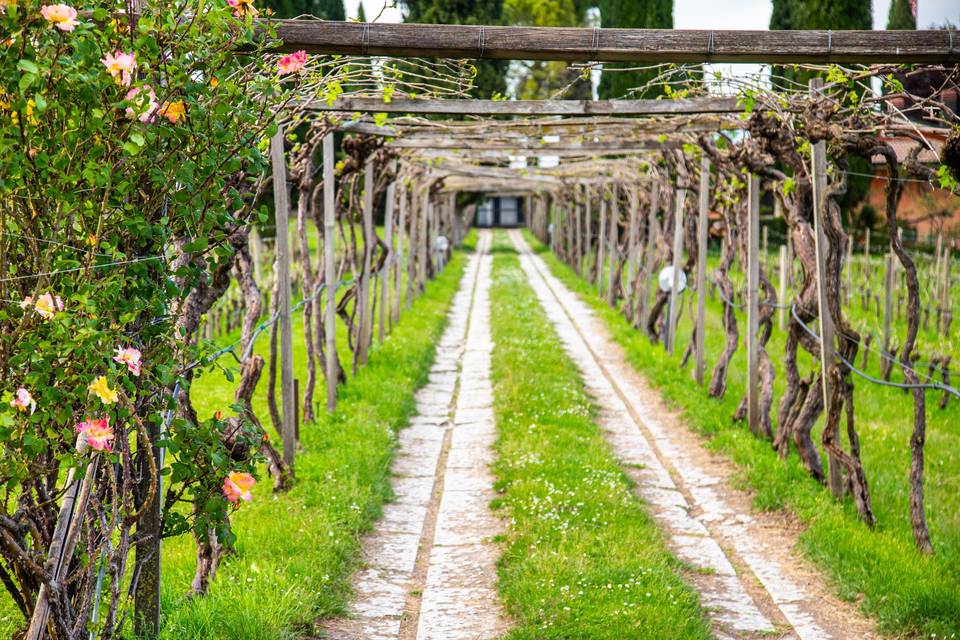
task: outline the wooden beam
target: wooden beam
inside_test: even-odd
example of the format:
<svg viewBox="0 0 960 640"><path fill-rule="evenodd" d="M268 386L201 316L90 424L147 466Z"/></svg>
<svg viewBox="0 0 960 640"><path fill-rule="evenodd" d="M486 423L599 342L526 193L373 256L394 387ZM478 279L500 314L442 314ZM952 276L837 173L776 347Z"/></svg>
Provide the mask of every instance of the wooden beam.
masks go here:
<svg viewBox="0 0 960 640"><path fill-rule="evenodd" d="M326 112L345 112L497 116L580 116L593 115L626 116L731 113L740 113L745 110L734 95L670 100L640 99L597 100L525 100L417 99L392 99L386 103L382 97L340 97L332 102L322 101L310 101L304 105L307 110Z"/></svg>
<svg viewBox="0 0 960 640"><path fill-rule="evenodd" d="M483 141L459 139L451 135L440 138L406 138L402 137L386 144L387 147L403 149L493 151L504 151L516 155L556 155L555 152L571 151L583 154L605 155L616 150L657 150L682 148L682 141L673 139L661 141L653 138L637 140L623 139L616 142L609 141L589 142L567 142L553 143L530 139L513 141L507 140L497 140Z"/></svg>
<svg viewBox="0 0 960 640"><path fill-rule="evenodd" d="M954 30L879 31L857 30L842 31L816 30L805 31L618 29L367 23L309 20L272 20L282 52L302 50L315 54L344 54L399 57L472 58L658 63L678 62L851 63L935 63L954 64L960 62L960 43Z"/></svg>

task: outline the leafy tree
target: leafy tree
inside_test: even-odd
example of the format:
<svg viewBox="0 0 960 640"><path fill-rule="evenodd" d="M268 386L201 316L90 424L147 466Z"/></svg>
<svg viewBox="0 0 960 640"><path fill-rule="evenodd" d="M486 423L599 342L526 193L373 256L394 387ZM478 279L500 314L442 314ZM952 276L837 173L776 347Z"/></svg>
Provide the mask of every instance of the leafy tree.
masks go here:
<svg viewBox="0 0 960 640"><path fill-rule="evenodd" d="M910 0L892 0L888 14L887 30L916 30L915 2Z"/></svg>
<svg viewBox="0 0 960 640"><path fill-rule="evenodd" d="M401 0L401 7L404 11L404 21L414 23L478 25L496 25L502 23L503 0ZM496 94L503 94L506 90L506 76L509 62L501 60L475 60L477 75L474 81L476 97L488 98Z"/></svg>
<svg viewBox="0 0 960 640"><path fill-rule="evenodd" d="M601 25L606 28L644 28L667 29L673 28L673 0L601 0L599 5L601 17ZM654 71L624 71L606 72L626 65L605 64L599 87L599 97L604 98L615 98L627 96L634 89L641 87L653 77ZM630 97L651 97L661 92L654 88L643 93Z"/></svg>
<svg viewBox="0 0 960 640"><path fill-rule="evenodd" d="M521 70L517 88L517 97L524 99L549 98L561 92L565 98L589 99L591 95L591 85L588 76L583 76L571 69L567 63L556 61L534 61L519 64ZM570 0L504 0L504 14L509 24L541 27L582 26L585 22L588 5L582 1Z"/></svg>
<svg viewBox="0 0 960 640"><path fill-rule="evenodd" d="M367 17L366 19L365 10L361 0L358 7L358 15L357 20L360 22L367 22Z"/></svg>
<svg viewBox="0 0 960 640"><path fill-rule="evenodd" d="M343 0L266 0L263 4L273 12L273 16L279 18L291 18L301 15L309 15L328 20L345 20L346 17Z"/></svg>

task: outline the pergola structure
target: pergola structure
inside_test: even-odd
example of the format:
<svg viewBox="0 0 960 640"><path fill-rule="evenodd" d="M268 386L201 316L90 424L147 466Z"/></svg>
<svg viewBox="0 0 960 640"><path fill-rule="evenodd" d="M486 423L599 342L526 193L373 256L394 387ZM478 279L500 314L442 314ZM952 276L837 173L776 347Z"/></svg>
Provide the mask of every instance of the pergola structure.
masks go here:
<svg viewBox="0 0 960 640"><path fill-rule="evenodd" d="M279 50L372 57L382 69L413 57L451 61L463 58L576 61L590 66L605 62L668 63L753 62L795 66L815 79L782 91L758 84L717 96L704 82L669 99L567 100L471 100L460 94L435 97L369 89L317 97L297 105L299 121L324 122L312 144L324 149L324 215L328 234L346 201L338 195L328 156L335 130L356 134L370 149L363 171L365 192L361 216L366 248L397 275L405 263L411 283L442 263L434 239L442 234L458 244L469 224L455 204L458 192L511 192L526 198L530 229L587 278L638 327L675 350L681 271L690 270L697 300L695 329L686 354L694 358L696 382L705 383L703 340L707 246L710 232L723 240L721 267L711 280L729 303L724 314L729 344L710 381L711 395L723 394L727 363L736 347L735 292L727 273L737 257L746 275L748 381L742 413L757 436L770 438L773 369L765 349L778 306L781 327L789 333L787 412L781 407L776 447L783 453L795 442L810 473L820 478L819 454L811 439L812 424L822 412L829 417L823 443L830 462L829 484L837 497L844 493L843 472L850 478L862 519L874 522L858 453L839 446L839 408L847 397L858 335L842 315L843 274L853 246L841 223L836 199L846 186L846 156L885 157L895 177L901 163L914 179L932 179L931 170L910 158L896 158L876 135L901 136L925 149L924 129L933 121L955 122L956 115L938 108L936 96L908 96L892 82L883 92L906 99L914 120L885 96L872 93L869 79L889 76L902 64L926 65L944 77L944 87L956 87L960 48L954 29L917 31L787 31L653 30L346 23L295 20L278 22ZM779 292L760 260L760 190L773 192L785 214L790 241L787 248L802 263L803 277L792 300L787 295L787 269L792 274L793 256L781 255ZM816 395L797 396L795 359L798 346L821 359ZM919 385L910 363L916 335L914 318L898 359L908 380ZM373 232L374 204L389 187L383 240ZM921 501L910 511L919 548L929 548ZM893 230L889 248L907 274L916 269ZM365 252L357 296L367 300L372 256ZM671 265L674 281L666 293L654 286L657 269ZM337 270L328 247L325 287L337 289ZM660 72L663 84L688 82L682 68ZM361 309L358 336L372 336L372 317ZM887 215L895 222L898 180L892 180ZM920 297L915 282L907 277L912 309ZM282 187L286 176L278 158L273 180ZM885 349L895 348L888 327ZM391 279L399 300L399 276ZM710 229L710 210L720 213Z"/></svg>

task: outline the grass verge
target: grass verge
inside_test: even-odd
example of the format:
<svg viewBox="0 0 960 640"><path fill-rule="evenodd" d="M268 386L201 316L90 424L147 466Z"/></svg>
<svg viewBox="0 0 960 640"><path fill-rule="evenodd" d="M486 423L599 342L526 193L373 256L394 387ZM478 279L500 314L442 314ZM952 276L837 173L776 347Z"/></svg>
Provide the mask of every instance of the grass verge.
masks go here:
<svg viewBox="0 0 960 640"><path fill-rule="evenodd" d="M187 537L170 540L164 545L163 639L275 640L299 637L318 618L343 612L350 592L350 577L358 559L360 536L368 530L389 496L389 464L396 441L395 433L415 411L414 392L424 383L445 323L449 306L463 273L467 256L460 252L406 313L385 342L373 349L368 364L340 390L338 411L333 415L320 417L318 424L301 426L302 451L297 455L297 484L287 495L272 496L267 480L255 487L255 500L237 513L232 522L238 535L237 554L224 562L208 595L191 601L183 599L195 568L192 541ZM230 404L234 387L215 372L199 380L192 395L202 415ZM294 322L296 375L305 379L302 324ZM260 416L266 416L265 379L259 386L254 405ZM265 339L257 344L264 352L269 346Z"/></svg>
<svg viewBox="0 0 960 640"><path fill-rule="evenodd" d="M494 344L492 370L498 431L496 472L504 495L499 501L511 523L499 569L501 595L518 625L507 637L511 640L565 638L588 640L635 638L664 639L705 639L711 637L696 593L681 580L678 563L667 551L658 529L631 491L631 484L618 465L593 418L593 408L579 376L521 271L518 259L502 233L496 235L491 318Z"/></svg>
<svg viewBox="0 0 960 640"><path fill-rule="evenodd" d="M615 340L623 347L631 364L659 389L668 403L681 409L692 428L711 438L710 447L729 456L741 468L743 484L754 492L756 507L764 509L785 509L799 517L805 528L799 539L802 551L824 571L842 598L858 602L864 612L876 618L883 632L914 637L960 638L960 514L956 499L960 485L960 408L955 401L946 411L928 407L927 478L927 510L937 554L929 558L915 552L907 514L907 475L909 467L909 438L912 425L912 401L899 390L857 382L856 411L864 460L879 526L872 532L859 522L852 504L835 502L826 490L808 476L794 456L783 462L766 442L754 438L744 424L730 420L744 391L745 357L742 347L731 362L726 396L721 400L711 399L691 382L690 371L679 369L679 359L692 328L687 314L680 323L677 356L671 356L629 325L624 316L597 295L595 287L581 279L528 232L525 237L561 281L580 296L604 320ZM709 302L705 352L708 366L715 362L723 344L719 300ZM783 350L783 333L776 330L767 348L778 370L774 408L783 388L782 365L776 365ZM808 357L801 360L801 372L814 365Z"/></svg>

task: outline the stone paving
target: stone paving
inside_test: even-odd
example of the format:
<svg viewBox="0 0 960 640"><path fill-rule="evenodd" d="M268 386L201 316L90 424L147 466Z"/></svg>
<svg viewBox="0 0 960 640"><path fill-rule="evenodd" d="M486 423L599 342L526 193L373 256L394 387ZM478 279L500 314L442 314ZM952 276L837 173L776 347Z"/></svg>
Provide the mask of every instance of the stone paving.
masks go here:
<svg viewBox="0 0 960 640"><path fill-rule="evenodd" d="M519 233L511 231L511 239L521 255L521 265L546 312L583 377L601 413L599 421L625 470L637 483L637 491L667 535L668 544L677 557L697 569L689 579L699 591L718 638L751 638L770 637L818 640L843 637L828 633L817 621L818 602L803 587L790 579L776 552L758 538L750 515L732 508L724 498L721 479L704 471L687 447L681 447L678 434L667 429L634 383L637 375L626 362L622 349L611 339L606 328L585 303L556 279L538 256L533 255Z"/></svg>
<svg viewBox="0 0 960 640"><path fill-rule="evenodd" d="M501 636L510 626L497 601L495 565L499 551L490 541L503 527L487 506L495 496L490 465L494 458L492 447L496 434L493 414L490 363L492 347L489 328L490 232L481 232L478 251L471 257L449 315L427 383L417 394L417 415L401 433L392 469L395 500L386 506L375 531L363 544L364 567L355 575L355 595L348 617L325 624L326 637L341 640L488 640Z"/></svg>

